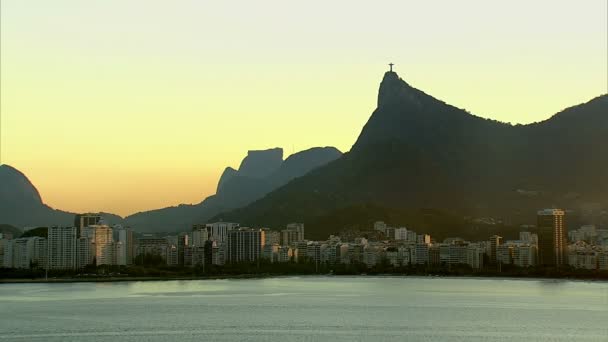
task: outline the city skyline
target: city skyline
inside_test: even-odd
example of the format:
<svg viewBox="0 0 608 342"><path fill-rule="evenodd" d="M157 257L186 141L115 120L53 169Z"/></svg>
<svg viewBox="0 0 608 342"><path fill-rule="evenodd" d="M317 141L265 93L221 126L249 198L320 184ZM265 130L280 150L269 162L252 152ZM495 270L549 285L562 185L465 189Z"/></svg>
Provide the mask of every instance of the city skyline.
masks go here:
<svg viewBox="0 0 608 342"><path fill-rule="evenodd" d="M389 3L385 6L355 5L347 16L339 4L290 6L268 3L274 10L266 14L264 6L241 4L239 11L228 5L186 4L168 9L156 3L102 4L37 3L23 1L2 3L2 162L16 167L28 175L50 206L75 212L102 211L125 214L183 203L196 203L212 193L224 166L238 167L238 162L249 150L283 147L286 155L315 146L333 146L348 152L376 104L376 93L381 75L391 62L407 82L475 115L513 123L541 121L567 107L587 101L606 92L606 3L601 1L578 4L562 2L537 2L529 4L518 2L496 8L473 1L461 4L435 3L429 5ZM88 189L91 180L97 185L94 195ZM145 14L135 18L145 4Z"/></svg>

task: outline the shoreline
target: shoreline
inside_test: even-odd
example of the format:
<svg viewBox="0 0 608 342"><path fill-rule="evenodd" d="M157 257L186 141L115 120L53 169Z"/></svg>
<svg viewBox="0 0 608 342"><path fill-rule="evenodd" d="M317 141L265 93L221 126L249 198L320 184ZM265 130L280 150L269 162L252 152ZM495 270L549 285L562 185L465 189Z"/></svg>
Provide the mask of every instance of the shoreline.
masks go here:
<svg viewBox="0 0 608 342"><path fill-rule="evenodd" d="M329 278L333 277L378 278L432 278L445 279L450 278L473 279L486 280L484 279L505 280L537 280L595 282L608 282L608 279L603 278L583 277L558 277L536 276L514 276L470 275L442 275L430 274L426 275L406 274L392 274L387 274L253 274L231 275L195 276L155 277L101 277L79 278L72 277L60 278L51 278L47 279L43 278L18 278L0 279L0 286L4 284L46 284L79 283L99 283L122 282L174 281L215 280L263 279L272 278L305 277L325 277Z"/></svg>

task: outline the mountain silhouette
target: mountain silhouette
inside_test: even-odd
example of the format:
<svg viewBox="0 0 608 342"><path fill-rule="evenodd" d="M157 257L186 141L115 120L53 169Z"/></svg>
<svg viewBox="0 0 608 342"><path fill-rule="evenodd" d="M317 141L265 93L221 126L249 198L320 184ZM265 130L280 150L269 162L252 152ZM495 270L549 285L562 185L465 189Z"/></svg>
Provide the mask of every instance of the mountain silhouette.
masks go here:
<svg viewBox="0 0 608 342"><path fill-rule="evenodd" d="M261 198L269 192L287 183L295 178L300 177L312 170L328 163L340 157L342 152L332 147L317 147L296 153L283 160L283 150L279 148L257 151L249 151L247 156L243 160L238 170L228 167L224 171L219 179L216 194L208 197L198 204L183 204L178 206L142 212L126 217L124 223L139 231L154 232L187 230L195 223L205 223L208 219L221 212L246 205L257 199Z"/></svg>
<svg viewBox="0 0 608 342"><path fill-rule="evenodd" d="M571 208L591 202L608 207L608 98L605 94L583 104L569 108L542 122L526 125L512 125L479 117L441 101L409 85L394 72L386 72L380 86L377 106L350 151L337 160L285 185L246 207L220 214L222 218L248 225L280 226L289 222L306 222L309 235L320 239L355 222L327 219L337 211L353 214L344 208L384 208L428 216L428 210L420 212L415 209L434 209L456 218L471 215L494 215L511 221L531 222L538 208L556 206Z"/></svg>
<svg viewBox="0 0 608 342"><path fill-rule="evenodd" d="M54 209L44 203L41 196L36 188L26 176L20 171L9 165L4 164L0 166L0 223L5 224L9 224L18 227L45 226L60 225L72 225L74 220L75 213L72 213ZM118 216L112 214L102 213L108 222L118 223L123 219Z"/></svg>

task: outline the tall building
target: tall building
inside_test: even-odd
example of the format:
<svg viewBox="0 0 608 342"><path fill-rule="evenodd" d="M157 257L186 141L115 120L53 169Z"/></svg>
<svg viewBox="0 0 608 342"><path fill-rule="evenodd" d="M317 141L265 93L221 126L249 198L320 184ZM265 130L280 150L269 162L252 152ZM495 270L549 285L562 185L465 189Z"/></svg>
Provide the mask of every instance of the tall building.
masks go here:
<svg viewBox="0 0 608 342"><path fill-rule="evenodd" d="M497 235L495 235L490 238L490 263L493 264L497 264L497 253L498 249L502 242L502 237Z"/></svg>
<svg viewBox="0 0 608 342"><path fill-rule="evenodd" d="M397 240L403 240L403 241L407 240L407 232L408 232L407 228L403 227L399 227L401 228L396 228L394 232L394 239Z"/></svg>
<svg viewBox="0 0 608 342"><path fill-rule="evenodd" d="M190 242L191 246L199 247L203 247L205 246L205 242L209 239L209 233L206 227L204 226L198 225L194 225L193 228L192 234L192 238Z"/></svg>
<svg viewBox="0 0 608 342"><path fill-rule="evenodd" d="M540 265L555 266L563 265L567 262L566 253L566 241L565 214L564 210L556 209L546 209L537 212L538 240L538 253Z"/></svg>
<svg viewBox="0 0 608 342"><path fill-rule="evenodd" d="M28 238L20 238L13 240L13 257L12 266L13 268L28 269L30 268L30 261L28 253Z"/></svg>
<svg viewBox="0 0 608 342"><path fill-rule="evenodd" d="M222 222L217 222L213 223L209 223L205 225L209 233L209 239L221 243L225 242L227 238L228 232L232 230L238 229L239 225L238 223Z"/></svg>
<svg viewBox="0 0 608 342"><path fill-rule="evenodd" d="M95 259L95 263L97 266L102 265L112 265L114 258L113 251L114 253L113 242L113 232L112 228L106 225L90 225L83 228L82 233L84 237L88 238L90 242L94 245L93 250L93 254Z"/></svg>
<svg viewBox="0 0 608 342"><path fill-rule="evenodd" d="M2 258L2 262L0 265L0 267L7 268L12 268L13 266L13 258L14 244L14 240L3 238L4 239L0 239L0 250Z"/></svg>
<svg viewBox="0 0 608 342"><path fill-rule="evenodd" d="M287 223L286 229L290 230L294 230L298 232L297 241L303 241L305 238L304 234L305 230L304 223L289 223L288 225Z"/></svg>
<svg viewBox="0 0 608 342"><path fill-rule="evenodd" d="M242 262L251 262L260 258L264 247L265 239L265 231L261 229L239 228L241 229L229 231L227 237L227 246L226 261L231 263Z"/></svg>
<svg viewBox="0 0 608 342"><path fill-rule="evenodd" d="M265 231L265 244L266 246L270 246L276 244L280 244L281 242L281 232L277 231L273 231L268 229L264 229Z"/></svg>
<svg viewBox="0 0 608 342"><path fill-rule="evenodd" d="M76 266L76 254L77 248L76 244L78 231L78 227L49 227L48 232L48 269L74 269Z"/></svg>
<svg viewBox="0 0 608 342"><path fill-rule="evenodd" d="M182 266L186 265L186 261L185 254L186 250L189 246L189 235L185 233L180 233L178 236L177 240L178 256L178 266ZM190 260L188 263L192 262L191 261L191 257L190 256Z"/></svg>
<svg viewBox="0 0 608 342"><path fill-rule="evenodd" d="M116 265L129 265L133 264L133 260L135 253L134 235L133 231L129 228L125 228L121 226L117 226L117 233L118 241L122 246L116 249Z"/></svg>
<svg viewBox="0 0 608 342"><path fill-rule="evenodd" d="M138 239L138 242L135 256L142 256L150 255L159 256L163 259L166 259L167 255L167 250L169 246L168 241L164 238L159 238L151 236L145 236Z"/></svg>
<svg viewBox="0 0 608 342"><path fill-rule="evenodd" d="M94 256L94 246L88 237L82 236L77 239L76 244L76 268L81 269L91 264L95 261Z"/></svg>
<svg viewBox="0 0 608 342"><path fill-rule="evenodd" d="M87 213L83 214L76 214L74 220L74 226L78 228L78 236L82 236L82 232L83 228L93 225L98 225L102 219L101 215L92 213Z"/></svg>
<svg viewBox="0 0 608 342"><path fill-rule="evenodd" d="M28 237L27 249L28 257L31 267L46 269L46 266L48 250L47 239L42 237Z"/></svg>

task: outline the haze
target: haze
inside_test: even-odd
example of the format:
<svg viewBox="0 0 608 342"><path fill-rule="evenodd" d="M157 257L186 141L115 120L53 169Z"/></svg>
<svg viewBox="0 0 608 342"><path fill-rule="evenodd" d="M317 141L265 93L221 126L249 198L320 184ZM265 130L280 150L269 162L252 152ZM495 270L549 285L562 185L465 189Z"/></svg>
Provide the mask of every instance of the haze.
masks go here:
<svg viewBox="0 0 608 342"><path fill-rule="evenodd" d="M546 119L560 110L607 92L607 1L456 1L333 2L239 1L206 2L200 1L3 1L1 5L1 162L14 166L29 176L50 206L73 212L102 211L122 214L184 203L194 203L213 193L220 174L227 165L236 168L249 149L283 147L287 154L315 146L333 146L348 152L375 107L378 85L389 62L395 63L395 70L409 83L445 101L481 116L514 123L527 123Z"/></svg>

